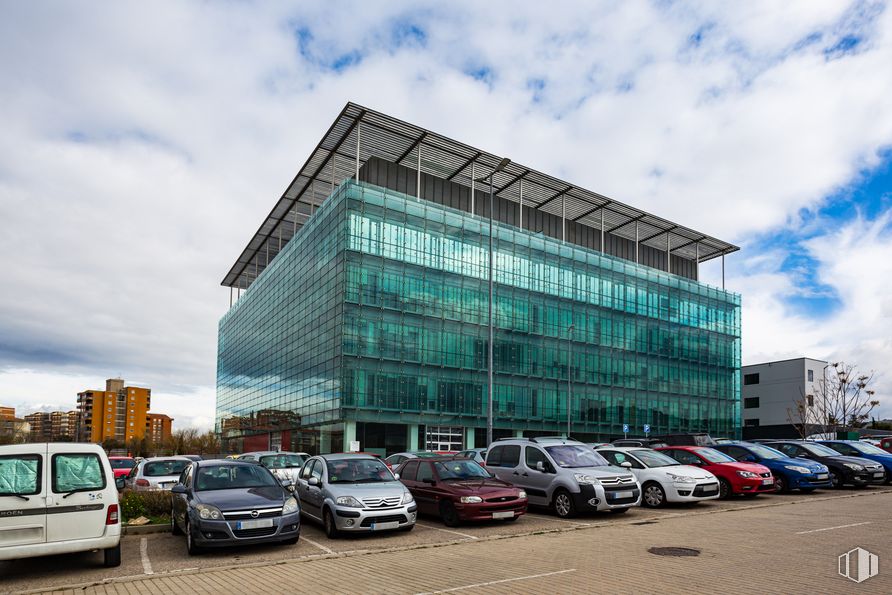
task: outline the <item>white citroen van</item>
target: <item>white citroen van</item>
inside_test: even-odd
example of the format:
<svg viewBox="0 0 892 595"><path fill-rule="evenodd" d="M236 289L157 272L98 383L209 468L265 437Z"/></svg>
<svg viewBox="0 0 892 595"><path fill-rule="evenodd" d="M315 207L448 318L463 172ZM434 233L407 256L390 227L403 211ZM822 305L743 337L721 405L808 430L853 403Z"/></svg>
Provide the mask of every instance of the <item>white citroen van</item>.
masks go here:
<svg viewBox="0 0 892 595"><path fill-rule="evenodd" d="M38 443L0 446L0 560L5 560L103 549L105 567L120 566L120 549L121 529L117 488L107 455L99 445L76 443Z"/></svg>

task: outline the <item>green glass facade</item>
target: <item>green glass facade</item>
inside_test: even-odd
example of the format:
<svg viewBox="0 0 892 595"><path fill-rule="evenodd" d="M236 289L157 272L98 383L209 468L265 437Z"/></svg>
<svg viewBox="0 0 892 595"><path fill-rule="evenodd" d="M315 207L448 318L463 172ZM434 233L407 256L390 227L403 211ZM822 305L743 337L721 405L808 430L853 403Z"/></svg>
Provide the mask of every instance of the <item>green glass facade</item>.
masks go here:
<svg viewBox="0 0 892 595"><path fill-rule="evenodd" d="M219 338L217 421L226 438L284 431L293 448L338 450L373 427L402 435L387 444L413 446L416 428L432 427L484 428L486 423L488 311L488 219L379 187L348 181L333 194L220 321ZM495 266L494 425L500 433L555 434L565 433L569 382L573 435L598 441L622 434L623 423L639 435L648 423L652 433L707 431L716 437L739 435L740 301L737 294L497 222L494 226ZM465 447L475 439L468 432Z"/></svg>

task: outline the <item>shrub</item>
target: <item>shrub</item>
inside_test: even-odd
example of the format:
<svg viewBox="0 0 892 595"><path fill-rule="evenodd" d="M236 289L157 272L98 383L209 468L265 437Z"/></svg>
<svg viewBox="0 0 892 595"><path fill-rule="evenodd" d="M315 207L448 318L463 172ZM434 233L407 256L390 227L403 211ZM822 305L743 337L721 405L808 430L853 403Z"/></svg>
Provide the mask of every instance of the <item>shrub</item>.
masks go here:
<svg viewBox="0 0 892 595"><path fill-rule="evenodd" d="M126 490L120 495L120 503L123 519L128 520L136 518L140 516L155 517L165 516L169 515L171 508L171 496L170 492L164 491L147 491L141 492Z"/></svg>

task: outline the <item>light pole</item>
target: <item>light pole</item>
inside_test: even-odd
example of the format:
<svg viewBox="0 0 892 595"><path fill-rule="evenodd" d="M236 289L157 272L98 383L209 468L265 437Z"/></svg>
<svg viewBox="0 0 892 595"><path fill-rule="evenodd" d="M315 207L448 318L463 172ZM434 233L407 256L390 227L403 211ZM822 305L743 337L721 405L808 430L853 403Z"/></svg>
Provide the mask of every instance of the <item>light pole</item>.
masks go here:
<svg viewBox="0 0 892 595"><path fill-rule="evenodd" d="M571 403L572 399L571 384L571 371L572 349L572 334L575 326L571 323L568 329L568 355L567 372L568 376L567 381L567 439L569 439L571 435Z"/></svg>
<svg viewBox="0 0 892 595"><path fill-rule="evenodd" d="M493 440L493 349L494 336L493 315L494 289L494 278L493 269L494 265L493 244L493 217L494 207L493 180L494 174L502 170L510 163L510 159L506 157L501 160L491 173L476 180L482 182L489 178L490 188L489 213L489 236L488 241L489 245L488 284L488 332L489 336L488 345L488 389L487 412L487 446L491 444Z"/></svg>

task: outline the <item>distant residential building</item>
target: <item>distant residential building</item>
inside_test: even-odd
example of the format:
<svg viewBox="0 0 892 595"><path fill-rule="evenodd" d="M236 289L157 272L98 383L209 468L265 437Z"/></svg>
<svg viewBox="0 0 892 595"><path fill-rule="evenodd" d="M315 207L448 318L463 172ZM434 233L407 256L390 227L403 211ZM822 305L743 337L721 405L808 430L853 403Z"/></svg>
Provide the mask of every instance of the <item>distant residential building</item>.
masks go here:
<svg viewBox="0 0 892 595"><path fill-rule="evenodd" d="M54 411L52 412L36 412L25 416L24 420L30 424L30 440L34 442L49 441L76 441L80 415L78 411Z"/></svg>
<svg viewBox="0 0 892 595"><path fill-rule="evenodd" d="M767 438L797 438L799 434L793 422L798 421L792 412L796 410L796 402L801 399L805 400L807 407L818 407L816 395L820 389L820 381L827 362L808 358L797 358L745 366L741 367L742 385L742 434L744 439Z"/></svg>
<svg viewBox="0 0 892 595"><path fill-rule="evenodd" d="M15 419L15 408L6 406L0 406L0 421L5 421Z"/></svg>
<svg viewBox="0 0 892 595"><path fill-rule="evenodd" d="M173 419L166 414L154 413L148 413L146 423L146 436L149 437L153 444L161 444L171 436L172 426Z"/></svg>
<svg viewBox="0 0 892 595"><path fill-rule="evenodd" d="M140 439L145 435L147 424L147 416L151 403L151 388L127 386L122 378L107 379L105 390L85 390L77 395L77 408L81 415L81 421L78 437L79 441L99 443L108 440L116 440L123 443L135 438Z"/></svg>
<svg viewBox="0 0 892 595"><path fill-rule="evenodd" d="M0 437L2 437L4 442L10 442L15 443L24 442L29 439L30 427L27 421L15 417L15 407L0 406Z"/></svg>

